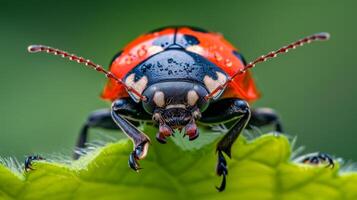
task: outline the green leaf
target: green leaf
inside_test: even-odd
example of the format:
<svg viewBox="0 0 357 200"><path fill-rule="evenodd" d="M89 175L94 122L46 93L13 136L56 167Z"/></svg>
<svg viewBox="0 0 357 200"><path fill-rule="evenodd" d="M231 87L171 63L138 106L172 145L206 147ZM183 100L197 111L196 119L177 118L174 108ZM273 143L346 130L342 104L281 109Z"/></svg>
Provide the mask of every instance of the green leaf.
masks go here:
<svg viewBox="0 0 357 200"><path fill-rule="evenodd" d="M127 162L128 156L132 149L132 143L128 140L121 140L116 143L111 143L92 152L78 160L67 164L55 163L44 161L35 162L33 166L35 170L20 175L0 164L0 199L122 199L126 200L135 199L243 199L275 199L284 200L327 199L331 200L336 199L357 199L357 174L353 172L341 174L338 165L333 169L322 166L314 166L294 163L290 162L291 148L289 142L285 136L276 136L272 134L267 134L253 140L249 141L241 137L233 147L233 158L228 160L229 173L227 183L227 189L223 192L217 192L214 186L219 184L220 180L215 174L216 157L215 152L215 142L207 138L205 134L212 134L206 131L201 134L206 142L200 142L201 148L187 148L187 142L181 139L175 139L175 143L169 140L165 146L153 141L146 159L140 162L143 168L138 174L129 168ZM144 125L146 133L154 134L156 129ZM177 133L175 138L180 137ZM180 145L180 149L176 144Z"/></svg>

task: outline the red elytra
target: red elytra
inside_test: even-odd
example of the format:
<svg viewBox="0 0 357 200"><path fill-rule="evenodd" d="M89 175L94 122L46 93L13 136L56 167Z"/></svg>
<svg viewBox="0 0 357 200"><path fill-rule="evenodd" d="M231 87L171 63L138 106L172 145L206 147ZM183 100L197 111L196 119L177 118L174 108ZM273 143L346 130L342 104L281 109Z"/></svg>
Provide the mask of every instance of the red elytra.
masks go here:
<svg viewBox="0 0 357 200"><path fill-rule="evenodd" d="M151 56L165 50L165 49L158 46L153 46L153 41L159 37L163 36L172 37L177 37L185 34L194 36L199 39L200 43L185 49L198 54L204 57L208 60L216 65L224 71L230 76L232 76L245 68L244 62L240 59L232 53L238 50L225 39L221 34L217 33L196 31L186 27L181 27L176 30L176 28L166 28L159 31L145 34L139 37L127 45L122 52L112 63L109 70L116 76L123 80L127 73L139 64ZM227 85L227 87L221 97L221 99L226 98L240 98L245 100L251 102L259 98L259 93L256 87L250 71L245 72L247 73L240 74ZM113 100L129 96L124 86L117 83L114 79L109 79L102 93L101 97L104 99L113 101Z"/></svg>

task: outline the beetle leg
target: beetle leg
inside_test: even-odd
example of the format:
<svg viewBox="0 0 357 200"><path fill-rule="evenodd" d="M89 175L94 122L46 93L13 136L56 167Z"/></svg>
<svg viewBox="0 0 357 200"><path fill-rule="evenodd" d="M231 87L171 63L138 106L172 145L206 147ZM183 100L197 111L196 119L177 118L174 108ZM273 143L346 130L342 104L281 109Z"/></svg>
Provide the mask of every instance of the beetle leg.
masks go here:
<svg viewBox="0 0 357 200"><path fill-rule="evenodd" d="M315 165L326 164L326 167L333 168L334 168L335 164L332 157L326 153L316 152L317 153L313 153L305 155L304 155L296 159L296 161L301 163Z"/></svg>
<svg viewBox="0 0 357 200"><path fill-rule="evenodd" d="M34 155L32 156L28 156L25 160L24 167L26 172L29 172L27 171L33 170L32 165L32 161L39 160L44 160L44 158L38 155Z"/></svg>
<svg viewBox="0 0 357 200"><path fill-rule="evenodd" d="M150 141L149 137L147 136L139 130L131 123L121 115L121 102L117 100L113 102L111 111L111 115L114 121L119 127L134 143L134 149L130 155L129 158L129 165L133 170L138 171L140 168L138 161L138 160L142 159L146 156L148 149Z"/></svg>
<svg viewBox="0 0 357 200"><path fill-rule="evenodd" d="M224 191L226 184L226 177L228 173L226 161L224 157L223 152L229 157L231 157L231 148L233 144L246 126L251 116L251 112L248 104L246 101L239 99L224 99L219 101L212 103L210 109L203 113L200 121L204 123L224 123L229 122L234 120L235 122L228 132L224 136L218 143L217 147L218 159L216 171L218 176L223 176L222 182L220 186L216 188L220 191Z"/></svg>
<svg viewBox="0 0 357 200"><path fill-rule="evenodd" d="M223 151L218 151L218 159L216 169L216 174L219 176L223 176L222 179L221 185L218 188L216 185L216 189L219 191L223 191L225 189L226 185L226 177L228 174L227 163L222 152Z"/></svg>
<svg viewBox="0 0 357 200"><path fill-rule="evenodd" d="M76 149L86 148L86 143L88 139L88 133L90 128L101 128L111 130L118 130L119 128L115 122L114 122L109 109L103 109L92 112L83 126L80 132L76 145ZM143 112L145 112L140 106L140 104L134 103L129 97L124 99L120 99L116 100L116 106L117 112L133 121L142 119L143 120L149 120L150 116ZM73 157L74 159L78 159L80 157L80 153L77 151L75 151Z"/></svg>
<svg viewBox="0 0 357 200"><path fill-rule="evenodd" d="M119 129L117 125L114 122L111 117L110 110L108 109L101 109L103 110L98 110L91 113L81 130L79 136L77 140L76 147L73 156L74 159L79 159L80 155L79 149L85 148L88 137L88 133L90 128L101 128L110 129L112 130Z"/></svg>
<svg viewBox="0 0 357 200"><path fill-rule="evenodd" d="M250 119L247 128L251 128L251 126L260 127L268 125L274 125L275 127L275 131L276 131L280 133L284 132L282 127L281 122L277 114L273 109L267 108L258 108L252 110L251 118Z"/></svg>

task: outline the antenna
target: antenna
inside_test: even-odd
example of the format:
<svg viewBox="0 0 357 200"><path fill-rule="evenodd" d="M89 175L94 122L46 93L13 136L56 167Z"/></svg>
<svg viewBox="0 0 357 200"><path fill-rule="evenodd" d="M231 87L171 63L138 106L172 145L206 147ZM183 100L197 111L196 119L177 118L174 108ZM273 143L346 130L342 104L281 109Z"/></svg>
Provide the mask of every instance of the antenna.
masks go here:
<svg viewBox="0 0 357 200"><path fill-rule="evenodd" d="M223 84L219 86L215 89L209 94L205 96L206 101L207 100L211 98L218 92L223 89L236 77L241 74L243 74L249 69L255 67L256 64L264 62L268 60L269 59L276 57L278 54L287 53L289 49L294 49L297 47L303 46L305 44L310 43L314 41L319 41L328 40L330 36L329 33L323 32L321 33L317 33L299 40L281 48L277 50L261 56L257 58L253 61L248 64L242 69L237 72L232 76Z"/></svg>
<svg viewBox="0 0 357 200"><path fill-rule="evenodd" d="M146 97L142 95L136 90L130 86L129 86L122 80L116 76L111 72L106 70L100 65L96 64L93 62L89 60L67 52L47 46L39 45L30 45L27 50L31 53L45 52L51 54L60 56L63 58L67 58L72 61L76 61L77 63L84 64L94 69L99 72L104 74L107 78L115 80L118 83L124 86L128 92L131 92L140 98L140 100L146 101L147 99Z"/></svg>

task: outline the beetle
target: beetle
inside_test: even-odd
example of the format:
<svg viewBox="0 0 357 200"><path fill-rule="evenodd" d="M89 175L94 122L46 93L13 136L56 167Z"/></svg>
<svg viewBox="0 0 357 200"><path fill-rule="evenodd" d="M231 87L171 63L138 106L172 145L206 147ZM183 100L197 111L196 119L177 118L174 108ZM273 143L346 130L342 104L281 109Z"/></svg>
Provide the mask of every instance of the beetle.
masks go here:
<svg viewBox="0 0 357 200"><path fill-rule="evenodd" d="M135 122L144 120L154 122L158 125L157 142L166 143L166 139L173 134L174 129L182 130L189 140L195 140L199 135L197 123L205 125L228 123L233 124L228 131L217 144L216 150L218 158L216 169L217 176L222 176L221 185L216 189L223 191L226 185L226 178L228 171L225 156L231 157L231 147L244 129L253 126L259 127L267 125L274 125L277 132L282 132L282 126L278 116L272 109L264 108L251 109L249 105L260 97L249 69L262 62L307 43L320 40L326 40L330 37L328 33L318 33L304 38L262 56L247 64L241 53L220 34L189 26L174 26L154 30L139 37L130 43L112 59L109 70L105 70L102 66L84 58L51 47L40 45L32 45L28 47L28 52L45 52L67 58L90 67L106 75L108 81L102 93L101 97L112 102L111 109L93 112L81 129L76 147L84 149L90 128L120 129L134 142L134 148L129 157L129 166L136 171L140 170L139 160L144 159L147 154L150 141L149 137L135 126ZM33 156L26 160L26 167L30 166L31 160L44 158ZM78 158L79 154L75 153L74 158ZM321 156L315 156L318 161ZM322 160L329 160L324 156Z"/></svg>

